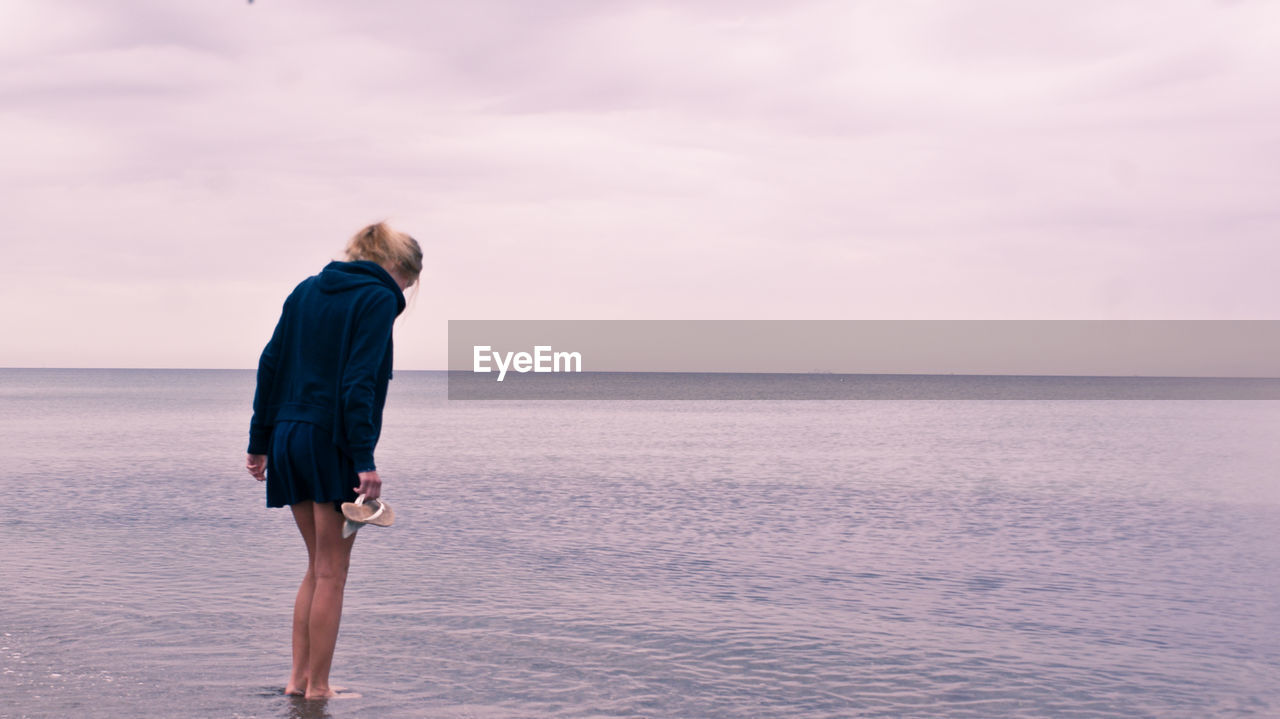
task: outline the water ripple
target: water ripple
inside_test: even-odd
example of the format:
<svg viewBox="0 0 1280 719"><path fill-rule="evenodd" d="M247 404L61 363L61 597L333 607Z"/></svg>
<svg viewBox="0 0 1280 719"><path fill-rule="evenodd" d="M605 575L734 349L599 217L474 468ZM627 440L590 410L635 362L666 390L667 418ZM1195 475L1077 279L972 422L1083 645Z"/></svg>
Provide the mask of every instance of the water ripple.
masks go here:
<svg viewBox="0 0 1280 719"><path fill-rule="evenodd" d="M363 532L356 548L334 678L361 690L363 700L309 705L280 696L288 661L290 606L303 555L287 513L263 510L261 490L239 467L250 374L143 374L40 379L57 387L0 393L0 422L20 487L37 482L59 496L57 513L11 512L0 518L0 540L10 550L0 571L0 716L479 717L1204 717L1269 716L1280 712L1280 494L1274 481L1280 412L1269 403L1198 402L562 403L447 403L430 377L398 372L380 453L398 527Z"/></svg>

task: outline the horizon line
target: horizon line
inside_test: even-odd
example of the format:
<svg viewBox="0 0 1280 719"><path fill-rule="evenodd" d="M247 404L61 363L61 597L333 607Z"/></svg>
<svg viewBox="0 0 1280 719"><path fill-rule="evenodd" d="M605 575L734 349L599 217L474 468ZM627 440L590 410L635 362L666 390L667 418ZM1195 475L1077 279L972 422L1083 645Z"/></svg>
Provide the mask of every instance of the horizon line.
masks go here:
<svg viewBox="0 0 1280 719"><path fill-rule="evenodd" d="M1213 379L1236 380L1280 380L1278 376L1163 375L1129 374L1125 375L1105 374L1017 373L921 372L844 372L821 370L762 372L742 371L633 370L632 370L595 370L562 374L675 374L708 375L809 375L842 376L997 377L1153 379ZM0 370L69 371L152 371L170 372L183 371L208 372L257 372L256 368L163 367L132 367L0 366ZM453 372L473 373L469 370L429 369L397 369L392 372L448 373Z"/></svg>

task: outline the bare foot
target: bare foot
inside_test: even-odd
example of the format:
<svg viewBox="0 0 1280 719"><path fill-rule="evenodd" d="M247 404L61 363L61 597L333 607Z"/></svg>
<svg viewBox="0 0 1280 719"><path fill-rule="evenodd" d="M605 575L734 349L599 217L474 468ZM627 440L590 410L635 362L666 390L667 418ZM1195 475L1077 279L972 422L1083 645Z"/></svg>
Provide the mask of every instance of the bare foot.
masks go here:
<svg viewBox="0 0 1280 719"><path fill-rule="evenodd" d="M326 691L313 691L309 689L305 696L306 699L350 699L361 698L362 695L353 691L348 691L344 688L336 687L331 687Z"/></svg>
<svg viewBox="0 0 1280 719"><path fill-rule="evenodd" d="M284 690L284 695L303 697L306 695L306 690L298 688L296 685L290 684ZM341 693L346 691L347 687L337 685L333 685L329 688L335 692Z"/></svg>

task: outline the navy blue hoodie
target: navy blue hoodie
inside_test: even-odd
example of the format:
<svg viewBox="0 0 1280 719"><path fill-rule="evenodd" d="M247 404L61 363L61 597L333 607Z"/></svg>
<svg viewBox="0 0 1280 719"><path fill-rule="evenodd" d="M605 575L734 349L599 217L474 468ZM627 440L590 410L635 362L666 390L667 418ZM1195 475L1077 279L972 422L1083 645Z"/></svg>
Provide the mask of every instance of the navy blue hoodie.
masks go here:
<svg viewBox="0 0 1280 719"><path fill-rule="evenodd" d="M274 423L281 421L304 421L331 431L336 446L353 459L357 471L376 470L373 453L380 434L382 414L392 367L392 324L405 307L404 294L385 268L367 261L329 263L320 273L302 281L286 299L279 322L259 361L248 452L252 454L267 454Z"/></svg>

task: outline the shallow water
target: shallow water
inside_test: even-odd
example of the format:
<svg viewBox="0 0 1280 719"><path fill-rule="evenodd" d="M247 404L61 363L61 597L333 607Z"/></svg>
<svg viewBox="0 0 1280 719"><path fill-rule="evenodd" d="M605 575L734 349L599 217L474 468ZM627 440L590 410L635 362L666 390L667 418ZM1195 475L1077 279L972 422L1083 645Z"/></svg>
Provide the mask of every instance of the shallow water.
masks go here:
<svg viewBox="0 0 1280 719"><path fill-rule="evenodd" d="M1272 716L1280 714L1280 403L1239 401L447 402L441 374L398 372L392 385L379 461L397 526L360 532L333 677L365 695L360 699L307 704L278 694L288 670L290 605L306 556L286 511L264 509L262 489L241 467L253 378L250 372L0 370L0 428L13 510L0 517L0 717L815 717Z"/></svg>

